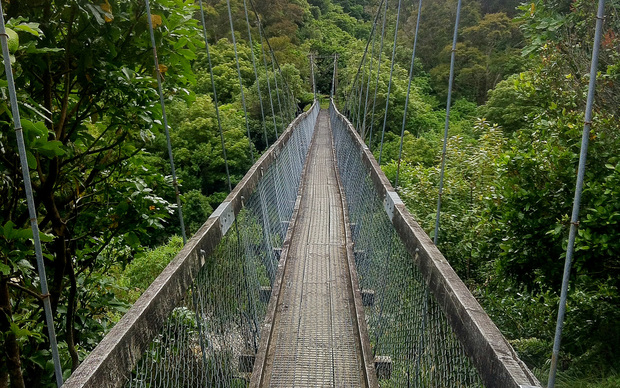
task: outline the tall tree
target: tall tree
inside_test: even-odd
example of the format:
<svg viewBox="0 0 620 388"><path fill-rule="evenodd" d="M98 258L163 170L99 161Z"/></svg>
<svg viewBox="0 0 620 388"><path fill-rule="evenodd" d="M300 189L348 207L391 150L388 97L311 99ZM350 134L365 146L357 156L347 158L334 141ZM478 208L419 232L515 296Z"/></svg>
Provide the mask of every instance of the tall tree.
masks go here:
<svg viewBox="0 0 620 388"><path fill-rule="evenodd" d="M96 4L67 0L47 1L32 0L7 3L8 24L18 32L21 41L15 56L15 73L21 108L40 229L49 234L51 241L45 245L47 270L50 278L50 293L54 315L62 318L59 338L65 345L70 359L64 359L72 370L76 368L85 349L93 346L91 329L81 330L89 323L102 325L102 318L93 319L99 314L86 297L94 269L100 268L128 256L109 254L134 248L165 220L173 209L161 196L168 190L162 172L152 170L142 150L143 144L158 130L161 111L156 103L158 99L153 84L153 59L143 1L106 1ZM0 241L0 292L2 304L1 333L14 333L19 347L3 342L0 366L0 381L15 386L22 376L27 387L46 386L51 379L40 360L48 344L41 332L41 308L31 250L24 234L14 233L25 228L29 221L23 196L21 176L7 102L1 101L2 132L0 151L1 197L11 199L0 204L0 225L3 230ZM188 93L183 89L194 80L190 65L199 42L195 22L191 21L194 4L180 0L158 1L153 17L157 41L160 46L160 69L177 94ZM16 360L22 360L24 374ZM160 186L159 195L151 189Z"/></svg>

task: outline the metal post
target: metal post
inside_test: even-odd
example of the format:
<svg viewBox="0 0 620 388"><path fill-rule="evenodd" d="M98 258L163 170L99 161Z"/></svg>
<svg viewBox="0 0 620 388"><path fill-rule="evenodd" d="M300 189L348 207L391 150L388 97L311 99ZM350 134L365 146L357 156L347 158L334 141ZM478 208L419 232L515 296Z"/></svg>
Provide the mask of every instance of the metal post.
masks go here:
<svg viewBox="0 0 620 388"><path fill-rule="evenodd" d="M445 170L446 154L450 112L451 104L452 90L454 78L455 59L456 53L456 47L458 35L458 29L460 18L461 4L461 0L459 0L457 6L457 11L454 31L452 49L449 81L447 103L445 125L443 145L441 167L438 201L435 226L434 243L437 246L438 240L440 217L441 203L443 191L443 185Z"/></svg>
<svg viewBox="0 0 620 388"><path fill-rule="evenodd" d="M167 145L171 168L171 172L173 180L173 187L174 187L180 222L182 237L185 245L187 240L180 197L180 192L178 186L170 137L163 93L161 72L159 66L153 25L149 0L145 0L149 29L154 58L155 70L157 75L158 89L162 111L164 128L167 141Z"/></svg>
<svg viewBox="0 0 620 388"><path fill-rule="evenodd" d="M8 37L5 27L2 5L0 3L0 38L7 80L19 155L25 190L34 244L41 290L46 322L54 366L55 377L57 386L60 387L63 383L62 371L54 326L50 297L48 289L45 266L43 258L42 249L39 232L37 213L34 201L29 169L26 155L26 151L17 99L8 46Z"/></svg>
<svg viewBox="0 0 620 388"><path fill-rule="evenodd" d="M598 66L599 49L601 44L602 30L604 18L604 12L605 0L599 0L593 51L591 62L590 77L581 147L577 181L572 212L568 243L563 276L560 301L556 326L555 336L548 384L548 388L554 388L565 312L566 306L569 279L572 259L574 251L574 245L579 223L579 216L581 197L583 188L589 139L592 120L592 115Z"/></svg>

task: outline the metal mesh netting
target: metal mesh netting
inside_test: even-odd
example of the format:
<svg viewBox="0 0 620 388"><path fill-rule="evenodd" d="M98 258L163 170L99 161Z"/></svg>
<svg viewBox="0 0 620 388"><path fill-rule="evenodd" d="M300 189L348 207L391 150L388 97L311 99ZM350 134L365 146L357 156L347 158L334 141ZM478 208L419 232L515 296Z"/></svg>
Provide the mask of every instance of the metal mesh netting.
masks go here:
<svg viewBox="0 0 620 388"><path fill-rule="evenodd" d="M311 140L319 108L316 103L312 111L298 123L289 139L270 166L261 172L256 188L248 198L241 198L244 207L236 216L235 221L212 254L203 258L205 263L181 304L172 311L163 329L154 339L126 383L125 387L243 387L247 385L259 343L260 327L265 315L278 265L279 253L286 234L296 200L304 163Z"/></svg>
<svg viewBox="0 0 620 388"><path fill-rule="evenodd" d="M383 200L375 188L369 169L364 163L361 149L348 127L348 123L331 105L330 115L340 177L346 199L353 242L356 266L365 309L365 315L377 372L382 387L483 387L478 373L453 332L444 314L426 284L413 258L407 251L384 208ZM387 368L391 368L390 379L380 380L387 372Z"/></svg>

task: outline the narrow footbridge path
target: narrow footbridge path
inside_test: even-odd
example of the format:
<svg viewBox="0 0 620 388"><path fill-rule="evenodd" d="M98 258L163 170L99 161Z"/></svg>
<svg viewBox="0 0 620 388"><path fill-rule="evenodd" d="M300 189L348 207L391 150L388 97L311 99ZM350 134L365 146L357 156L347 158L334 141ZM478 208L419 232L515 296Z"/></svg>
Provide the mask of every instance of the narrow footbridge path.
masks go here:
<svg viewBox="0 0 620 388"><path fill-rule="evenodd" d="M409 213L351 123L331 104L328 112L315 103L312 108L295 119L248 173L143 295L66 382L65 387L430 387L481 387L516 388L541 387L439 251Z"/></svg>
<svg viewBox="0 0 620 388"><path fill-rule="evenodd" d="M273 331L267 334L263 367L256 369L256 383L266 387L316 387L320 386L343 387L367 387L366 364L362 351L362 346L370 347L365 335L366 343L361 344L357 320L356 301L360 302L360 295L354 295L349 260L353 254L347 248L351 240L346 231L346 221L333 152L333 145L328 114L323 110L319 115L313 140L306 164L298 210L294 218L290 234L290 244L282 254L283 268L273 323Z"/></svg>

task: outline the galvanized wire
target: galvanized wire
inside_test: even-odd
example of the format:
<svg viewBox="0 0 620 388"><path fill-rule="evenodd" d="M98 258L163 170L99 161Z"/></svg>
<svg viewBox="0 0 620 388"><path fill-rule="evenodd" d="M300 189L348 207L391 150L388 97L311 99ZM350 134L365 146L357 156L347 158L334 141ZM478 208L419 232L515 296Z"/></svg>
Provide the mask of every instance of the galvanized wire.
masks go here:
<svg viewBox="0 0 620 388"><path fill-rule="evenodd" d="M398 31L401 12L401 5L402 1L399 0L398 4L396 21L394 33L394 38L392 55L391 62L390 74L387 92L386 99L386 103L383 124L380 146L379 158L378 162L381 164L383 149L384 140L386 128L389 109L390 97L392 87L393 75L395 64L395 58L396 52Z"/></svg>
<svg viewBox="0 0 620 388"><path fill-rule="evenodd" d="M410 95L413 78L414 70L415 58L417 43L419 32L420 22L422 11L422 0L419 0L418 9L418 13L417 17L411 61L409 73L409 76L407 92L404 108L403 118L401 130L400 142L398 158L398 163L395 180L394 186L397 190L402 157L404 138Z"/></svg>
<svg viewBox="0 0 620 388"><path fill-rule="evenodd" d="M232 39L235 57L235 60L240 90L241 101L243 109L246 128L247 135L248 139L248 146L251 159L254 164L254 155L249 124L243 81L241 74L238 51L231 8L230 1L231 0L227 0L227 5Z"/></svg>
<svg viewBox="0 0 620 388"><path fill-rule="evenodd" d="M0 40L7 81L9 92L10 103L14 122L14 127L18 148L21 169L23 178L28 210L33 237L38 272L46 323L54 367L55 378L57 386L60 387L63 383L62 368L60 360L49 292L48 290L47 279L39 231L38 220L30 176L30 172L27 160L26 149L18 104L16 91L8 45L8 36L6 32L2 5L0 2Z"/></svg>
<svg viewBox="0 0 620 388"><path fill-rule="evenodd" d="M183 302L173 310L159 335L155 338L126 383L127 388L184 387L245 387L251 373L260 335L260 325L264 319L278 265L279 255L292 215L299 188L303 168L319 109L316 103L313 109L304 119L299 121L288 141L272 164L265 170L260 172L261 177L255 189L249 197L243 199L243 209L236 215L236 225L225 235L212 255L203 258L205 263L186 295Z"/></svg>
<svg viewBox="0 0 620 388"><path fill-rule="evenodd" d="M450 74L449 79L446 112L441 163L439 190L437 205L436 218L433 240L436 246L438 243L440 228L440 220L443 189L445 171L447 143L449 128L450 111L451 107L452 92L455 70L456 50L458 35L458 29L459 25L462 1L458 0L452 47L451 54Z"/></svg>
<svg viewBox="0 0 620 388"><path fill-rule="evenodd" d="M584 126L582 134L582 140L575 193L571 218L571 222L561 290L560 303L558 311L549 378L548 383L548 388L553 388L555 383L556 374L566 306L571 266L574 250L574 245L578 229L581 198L585 177L586 162L592 121L593 107L596 88L596 80L598 68L599 52L601 44L604 15L605 0L599 0L597 13L595 34L593 51L591 60L590 77L585 114Z"/></svg>
<svg viewBox="0 0 620 388"><path fill-rule="evenodd" d="M391 359L392 369L390 380L383 382L380 386L401 387L417 386L448 387L482 387L481 378L448 322L446 317L429 289L416 264L416 258L409 254L386 213L383 202L370 177L370 168L366 165L344 118L331 105L330 110L331 122L340 177L346 198L357 272L362 293L362 299L366 301L365 314L372 350L377 361ZM379 378L382 372L378 369Z"/></svg>
<svg viewBox="0 0 620 388"><path fill-rule="evenodd" d="M377 74L375 84L373 101L373 105L370 122L371 122L368 145L370 150L372 151L372 136L374 125L376 106L377 97L381 68L381 64L384 45L385 31L387 19L387 14L388 0L385 0L385 7L383 13L383 22L381 36L381 41L379 51L379 55L377 61Z"/></svg>
<svg viewBox="0 0 620 388"><path fill-rule="evenodd" d="M169 156L173 187L175 191L175 196L177 204L177 208L183 242L186 243L187 239L183 215L179 186L176 173L173 154L165 105L162 83L162 76L158 58L152 18L150 4L149 0L145 0L146 10L150 36L153 53L155 71L157 78L158 91L162 113L164 130L167 142L167 148Z"/></svg>

